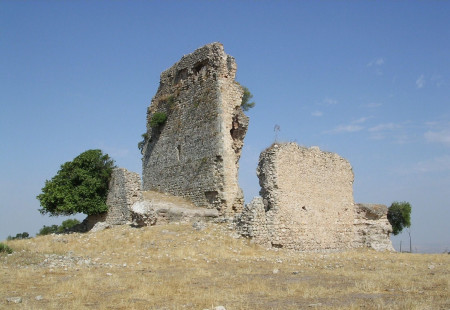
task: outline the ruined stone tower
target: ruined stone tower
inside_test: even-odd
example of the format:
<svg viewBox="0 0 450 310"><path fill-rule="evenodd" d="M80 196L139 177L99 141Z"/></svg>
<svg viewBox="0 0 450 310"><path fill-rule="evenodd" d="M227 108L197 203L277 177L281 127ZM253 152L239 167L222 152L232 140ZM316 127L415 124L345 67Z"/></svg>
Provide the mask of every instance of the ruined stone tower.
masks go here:
<svg viewBox="0 0 450 310"><path fill-rule="evenodd" d="M230 216L243 209L243 195L238 183L238 164L248 124L248 118L240 107L244 89L234 80L237 67L234 58L226 54L221 43L213 43L203 46L190 54L184 56L170 68L161 74L159 87L147 112L147 131L142 145L143 163L143 189L164 192L190 199L197 207L216 208L222 216ZM162 119L159 123L155 121L158 116Z"/></svg>

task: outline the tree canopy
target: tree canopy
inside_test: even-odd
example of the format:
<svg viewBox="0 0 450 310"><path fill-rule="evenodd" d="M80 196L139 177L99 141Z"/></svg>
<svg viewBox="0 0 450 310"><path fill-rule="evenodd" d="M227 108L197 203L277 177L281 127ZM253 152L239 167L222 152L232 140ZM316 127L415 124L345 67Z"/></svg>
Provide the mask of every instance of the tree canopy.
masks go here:
<svg viewBox="0 0 450 310"><path fill-rule="evenodd" d="M96 149L83 152L71 161L64 163L54 177L50 180L46 180L45 185L42 189L42 193L36 197L40 202L42 208L39 210L41 214L49 214L53 216L64 215L70 215L78 213L83 213L89 215L101 213L107 211L106 199L110 180L114 162L107 154L103 154L101 150Z"/></svg>
<svg viewBox="0 0 450 310"><path fill-rule="evenodd" d="M393 234L398 235L405 227L409 228L411 225L411 207L410 203L406 202L393 202L388 209L387 217L393 229Z"/></svg>

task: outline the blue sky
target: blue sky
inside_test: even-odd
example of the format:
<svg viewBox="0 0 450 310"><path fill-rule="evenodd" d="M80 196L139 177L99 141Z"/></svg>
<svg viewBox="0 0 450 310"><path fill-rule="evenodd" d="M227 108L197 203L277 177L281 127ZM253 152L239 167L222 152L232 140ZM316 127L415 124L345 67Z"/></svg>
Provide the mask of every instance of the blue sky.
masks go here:
<svg viewBox="0 0 450 310"><path fill-rule="evenodd" d="M237 80L250 89L257 104L248 114L251 119L241 160L240 181L247 201L258 194L259 186L255 171L260 152L275 140L274 126L279 125L278 141L291 141L337 153L350 161L355 174L354 193L356 202L390 204L394 201L409 201L413 207L411 234L415 250L440 252L450 249L450 63L450 2L437 1L150 1L0 1L0 239L25 231L34 234L44 225L59 224L65 219L39 215L36 197L47 179L55 175L61 164L88 149L99 148L114 158L118 166L141 173L141 157L136 145L145 129L146 110L158 86L160 73L186 54L205 44L218 41L224 44L226 52L235 57L238 65ZM408 234L393 238L394 246L409 243Z"/></svg>

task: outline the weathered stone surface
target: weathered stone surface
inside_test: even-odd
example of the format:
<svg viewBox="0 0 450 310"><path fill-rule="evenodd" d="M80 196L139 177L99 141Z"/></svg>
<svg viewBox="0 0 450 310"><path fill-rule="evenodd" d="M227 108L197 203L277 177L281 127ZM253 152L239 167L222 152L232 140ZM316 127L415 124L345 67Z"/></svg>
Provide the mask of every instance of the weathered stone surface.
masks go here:
<svg viewBox="0 0 450 310"><path fill-rule="evenodd" d="M273 145L261 153L257 172L260 182L265 214L265 224L261 203L255 200L246 208L240 219L248 219L248 227L244 229L249 236L256 236L263 243L269 242L273 247L281 247L299 250L331 250L351 248L354 234L353 224L354 218L353 203L353 172L349 162L336 154L321 151L316 147L308 148L300 147L293 142Z"/></svg>
<svg viewBox="0 0 450 310"><path fill-rule="evenodd" d="M150 202L148 201L139 201L134 204L131 208L131 215L133 224L137 226L150 226L155 225L157 220L156 216L156 212L154 211Z"/></svg>
<svg viewBox="0 0 450 310"><path fill-rule="evenodd" d="M97 222L92 228L90 231L91 232L96 232L101 231L107 229L111 227L111 224L109 224L106 222Z"/></svg>
<svg viewBox="0 0 450 310"><path fill-rule="evenodd" d="M104 212L104 213L92 215L88 215L83 221L83 222L71 228L72 231L77 232L83 232L90 231L96 224L100 222L104 222L106 220L107 212Z"/></svg>
<svg viewBox="0 0 450 310"><path fill-rule="evenodd" d="M221 43L214 43L203 46L185 57L161 74L159 88L150 105L147 115L147 131L142 150L143 158L143 189L168 193L189 199L198 207L218 210L223 218L241 211L243 206L243 194L238 185L238 162L248 125L248 118L242 111L240 106L243 93L242 87L235 81L236 67L235 59L225 53ZM152 117L158 112L167 114L167 120L163 125L151 127Z"/></svg>
<svg viewBox="0 0 450 310"><path fill-rule="evenodd" d="M145 192L145 196L143 201L137 202L131 207L131 213L134 224L138 226L149 226L159 224L164 224L174 222L180 222L211 221L219 217L219 212L214 209L199 208L187 201L184 201L178 197L173 197L159 193L153 192L154 193Z"/></svg>
<svg viewBox="0 0 450 310"><path fill-rule="evenodd" d="M354 247L367 247L372 248L378 251L394 251L389 235L392 231L392 228L387 218L388 209L385 205L377 204L355 204L355 218L354 222L355 228Z"/></svg>
<svg viewBox="0 0 450 310"><path fill-rule="evenodd" d="M7 297L6 300L9 303L22 303L22 298L20 297Z"/></svg>
<svg viewBox="0 0 450 310"><path fill-rule="evenodd" d="M353 173L350 164L344 159L336 154L320 151L319 147L303 148L294 143L273 144L261 153L257 171L260 182L262 198L257 197L244 207L243 212L235 217L235 227L240 234L253 239L259 244L302 250L335 250L356 247L368 247L378 250L393 250L389 235L392 229L387 219L387 207L383 205L367 204L353 204Z"/></svg>
<svg viewBox="0 0 450 310"><path fill-rule="evenodd" d="M109 190L107 198L108 211L105 219L106 223L114 225L123 224L131 221L131 215L130 210L132 205L138 201L142 200L141 187L141 181L138 173L131 172L124 168L115 168L113 170L109 186Z"/></svg>
<svg viewBox="0 0 450 310"><path fill-rule="evenodd" d="M255 197L250 203L245 206L241 214L237 215L235 219L236 226L236 230L244 237L253 238L257 243L261 244L270 245L270 241L268 236L266 215L264 207L263 199L260 197Z"/></svg>

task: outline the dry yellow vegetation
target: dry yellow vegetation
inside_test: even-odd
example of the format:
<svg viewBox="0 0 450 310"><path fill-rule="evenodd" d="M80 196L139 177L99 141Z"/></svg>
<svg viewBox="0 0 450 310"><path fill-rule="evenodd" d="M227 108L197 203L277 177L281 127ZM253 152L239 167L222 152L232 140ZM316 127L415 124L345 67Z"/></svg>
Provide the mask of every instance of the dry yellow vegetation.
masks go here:
<svg viewBox="0 0 450 310"><path fill-rule="evenodd" d="M0 308L17 309L212 309L220 304L228 310L241 309L442 309L450 309L449 287L450 255L440 254L379 253L369 250L357 250L333 253L302 253L283 250L269 250L241 238L237 239L225 225L209 224L202 230L196 230L189 224L168 225L138 228L120 226L94 233L44 236L26 240L16 240L6 242L15 251L12 255L0 254ZM21 304L7 300L12 297L21 297Z"/></svg>

